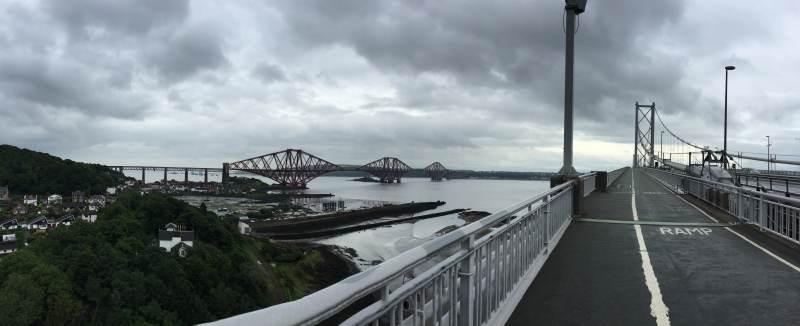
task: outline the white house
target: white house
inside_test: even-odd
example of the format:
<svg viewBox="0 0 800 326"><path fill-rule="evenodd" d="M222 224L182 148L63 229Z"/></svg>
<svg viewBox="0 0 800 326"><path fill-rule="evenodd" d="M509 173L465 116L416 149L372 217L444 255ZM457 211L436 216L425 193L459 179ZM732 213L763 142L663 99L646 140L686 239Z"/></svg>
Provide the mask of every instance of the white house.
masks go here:
<svg viewBox="0 0 800 326"><path fill-rule="evenodd" d="M112 196L116 195L117 191L117 188L115 187L110 187L106 189L106 194Z"/></svg>
<svg viewBox="0 0 800 326"><path fill-rule="evenodd" d="M0 222L0 230L13 230L18 228L19 226L18 220L15 218L13 218Z"/></svg>
<svg viewBox="0 0 800 326"><path fill-rule="evenodd" d="M96 212L86 212L84 213L80 213L82 214L78 217L82 220L92 223L96 221L98 216Z"/></svg>
<svg viewBox="0 0 800 326"><path fill-rule="evenodd" d="M23 203L26 205L34 205L34 206L38 204L38 195L34 195L36 194L32 195L24 195Z"/></svg>
<svg viewBox="0 0 800 326"><path fill-rule="evenodd" d="M245 217L241 217L238 222L238 227L240 234L250 234L251 232L251 228L249 218Z"/></svg>
<svg viewBox="0 0 800 326"><path fill-rule="evenodd" d="M63 198L62 196L57 194L52 194L54 195L50 195L47 199L47 204L50 205L57 205L62 203Z"/></svg>
<svg viewBox="0 0 800 326"><path fill-rule="evenodd" d="M46 230L48 227L48 223L47 218L43 216L40 216L22 225L23 228L26 228L32 230Z"/></svg>
<svg viewBox="0 0 800 326"><path fill-rule="evenodd" d="M173 223L168 223L164 229L159 230L158 235L159 247L163 248L168 252L172 252L176 247L178 253L181 257L185 257L187 252L187 248L193 246L194 236L194 231L186 230Z"/></svg>
<svg viewBox="0 0 800 326"><path fill-rule="evenodd" d="M68 226L76 222L76 220L75 216L71 214L67 214L58 219L52 218L54 219L49 219L47 224L49 228L54 228L60 225L63 225Z"/></svg>

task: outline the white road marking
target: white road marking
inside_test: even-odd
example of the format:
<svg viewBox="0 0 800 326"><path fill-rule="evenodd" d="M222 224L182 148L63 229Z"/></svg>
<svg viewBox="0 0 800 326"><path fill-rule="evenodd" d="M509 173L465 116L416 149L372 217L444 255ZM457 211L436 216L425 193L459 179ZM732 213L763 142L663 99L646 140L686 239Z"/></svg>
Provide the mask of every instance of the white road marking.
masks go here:
<svg viewBox="0 0 800 326"><path fill-rule="evenodd" d="M694 235L694 234L706 236L712 232L712 228L701 228L693 227L695 228L683 227L660 227L659 230L662 236L667 234L672 235Z"/></svg>
<svg viewBox="0 0 800 326"><path fill-rule="evenodd" d="M653 268L642 233L641 226L637 224L634 226L642 260L642 266L644 273L646 285L651 295L651 304L650 302L651 315L656 318L656 322L658 326L670 326L669 314L669 310L663 301L660 287ZM631 204L634 222L639 220L636 206L635 193L634 170L631 168L631 200Z"/></svg>
<svg viewBox="0 0 800 326"><path fill-rule="evenodd" d="M772 257L778 261L791 268L800 273L800 267L793 264L780 257L749 239L728 227L723 227L728 231L739 237L763 252ZM715 222L719 223L719 221L692 203L680 196L675 195L680 199L695 209L708 218ZM666 189L671 191L674 193L670 188L665 186L661 181L656 178L651 176L652 179L656 180L656 182Z"/></svg>

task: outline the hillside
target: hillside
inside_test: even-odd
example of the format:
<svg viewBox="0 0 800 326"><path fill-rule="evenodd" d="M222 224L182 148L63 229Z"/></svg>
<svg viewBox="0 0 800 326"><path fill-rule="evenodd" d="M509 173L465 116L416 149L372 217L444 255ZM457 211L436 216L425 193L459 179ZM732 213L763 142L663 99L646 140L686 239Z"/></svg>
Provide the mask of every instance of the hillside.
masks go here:
<svg viewBox="0 0 800 326"><path fill-rule="evenodd" d="M135 192L127 192L102 212L96 223L80 223L67 227L61 227L42 235L33 235L30 245L0 260L0 325L24 325L37 324L60 325L119 325L142 324L185 325L209 321L295 299L344 277L350 272L345 264L327 251L316 248L291 247L243 236L237 233L233 223L225 222L211 212L195 208L179 200L161 195L140 195ZM156 238L157 230L170 221L190 227L195 231L195 241L185 258L158 248Z"/></svg>
<svg viewBox="0 0 800 326"><path fill-rule="evenodd" d="M124 181L124 176L120 173L101 165L81 163L63 159L47 154L19 148L9 145L0 145L0 186L8 185L14 194L34 193L38 194L55 193L64 195L76 190L80 190L90 193L101 193L108 187L114 186Z"/></svg>

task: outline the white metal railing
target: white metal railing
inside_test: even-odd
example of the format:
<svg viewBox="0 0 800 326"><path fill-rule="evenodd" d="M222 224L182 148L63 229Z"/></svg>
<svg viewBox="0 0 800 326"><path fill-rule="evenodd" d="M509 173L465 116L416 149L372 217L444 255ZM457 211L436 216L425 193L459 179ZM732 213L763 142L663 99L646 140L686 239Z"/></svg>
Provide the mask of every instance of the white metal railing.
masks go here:
<svg viewBox="0 0 800 326"><path fill-rule="evenodd" d="M756 191L733 185L721 183L680 174L654 169L646 169L650 175L725 211L736 217L739 221L758 225L762 231L768 231L795 243L800 243L800 200Z"/></svg>
<svg viewBox="0 0 800 326"><path fill-rule="evenodd" d="M740 175L763 175L784 176L793 176L800 177L800 171L773 170L754 170L735 170L735 174Z"/></svg>
<svg viewBox="0 0 800 326"><path fill-rule="evenodd" d="M596 188L596 183L597 175L596 171L591 173L585 174L580 176L581 180L582 187L583 197L589 196Z"/></svg>
<svg viewBox="0 0 800 326"><path fill-rule="evenodd" d="M628 167L623 167L618 169L617 169L607 173L607 176L606 185L609 186L628 169L630 168Z"/></svg>
<svg viewBox="0 0 800 326"><path fill-rule="evenodd" d="M505 323L572 220L574 181L569 181L536 196L427 242L360 273L298 300L213 322L206 325L311 325L325 321L347 308L351 311L357 301L368 299L372 301L343 321L344 325L484 325Z"/></svg>

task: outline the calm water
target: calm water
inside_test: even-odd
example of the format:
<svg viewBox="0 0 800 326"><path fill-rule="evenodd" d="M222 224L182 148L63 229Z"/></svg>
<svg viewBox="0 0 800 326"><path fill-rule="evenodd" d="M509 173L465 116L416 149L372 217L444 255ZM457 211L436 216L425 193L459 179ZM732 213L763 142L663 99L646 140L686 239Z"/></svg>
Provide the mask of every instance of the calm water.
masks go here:
<svg viewBox="0 0 800 326"><path fill-rule="evenodd" d="M401 184L385 184L348 181L352 177L321 177L309 183L310 193L331 193L338 197L350 199L361 199L399 202L444 200L447 203L436 210L423 212L425 213L461 208L493 212L500 210L548 189L549 181L481 180L451 180L439 182L432 182L428 179L420 178L405 178ZM466 223L455 215L449 215L410 223L405 223L356 232L320 240L317 242L354 248L361 259L368 262L378 260L383 261L420 244L433 237L437 231L452 225L460 226ZM359 265L363 268L370 265L362 261Z"/></svg>

